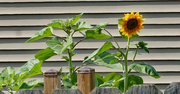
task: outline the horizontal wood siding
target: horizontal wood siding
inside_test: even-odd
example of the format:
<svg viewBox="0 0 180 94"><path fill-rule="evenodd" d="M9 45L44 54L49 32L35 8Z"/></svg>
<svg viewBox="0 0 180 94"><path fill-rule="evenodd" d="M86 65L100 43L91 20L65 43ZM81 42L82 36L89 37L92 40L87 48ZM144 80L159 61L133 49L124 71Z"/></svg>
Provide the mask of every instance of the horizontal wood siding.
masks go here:
<svg viewBox="0 0 180 94"><path fill-rule="evenodd" d="M148 43L148 47L150 50L150 54L148 54L142 50L140 50L142 55L138 55L136 62L140 62L144 61L154 66L162 77L159 79L155 79L146 75L140 74L133 72L132 74L140 75L144 79L144 83L155 84L163 90L165 86L172 82L180 82L180 1L178 0L124 0L1 0L0 3L0 72L6 67L11 66L17 69L30 59L34 58L34 54L38 52L38 51L47 47L45 43L46 39L39 40L35 42L28 43L24 43L27 39L33 36L36 32L40 30L53 20L60 19L64 19L72 17L80 13L85 13L79 21L85 21L88 23L93 25L104 22L108 22L110 24L106 27L118 41L122 48L126 47L126 42L120 36L117 27L117 20L125 15L123 13L135 12L139 12L143 15L146 20L144 23L145 28L141 30L140 37L133 40L132 39L132 43L135 43L139 41L144 41ZM113 41L110 39L106 39L102 40L88 40L84 41L77 46L77 50L78 54L73 58L73 65L81 66L83 58L91 53L96 49L102 45L108 40ZM42 68L43 71L53 68L59 70L62 66L64 72L68 72L67 63L59 56L55 56L43 63ZM107 68L95 65L90 65L90 67L95 68L97 73L101 73L104 75L110 72L117 72L122 73L122 71ZM55 29L54 32L65 38L66 34L59 30ZM79 34L75 34L74 42L76 42L83 37ZM43 80L42 75L38 75L27 80L37 78ZM131 46L132 50L135 50L135 47ZM116 52L113 49L109 52ZM131 61L132 56L128 57Z"/></svg>

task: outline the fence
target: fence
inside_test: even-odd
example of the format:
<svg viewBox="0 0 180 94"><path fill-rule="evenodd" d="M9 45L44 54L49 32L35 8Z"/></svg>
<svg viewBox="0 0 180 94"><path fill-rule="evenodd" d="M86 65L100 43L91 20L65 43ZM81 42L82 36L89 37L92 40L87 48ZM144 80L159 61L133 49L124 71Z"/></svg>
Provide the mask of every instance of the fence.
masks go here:
<svg viewBox="0 0 180 94"><path fill-rule="evenodd" d="M22 89L17 91L16 94L124 94L117 88L112 88L106 87L94 88L94 74L95 70L87 67L83 67L77 71L78 85L78 89L61 89L60 80L60 73L53 69L46 72L44 72L44 92L40 90L32 90ZM163 94L155 85L134 85L128 90L126 94ZM180 94L180 82L173 82L165 89L164 94L176 94ZM4 94L4 93L0 91L0 94Z"/></svg>
<svg viewBox="0 0 180 94"><path fill-rule="evenodd" d="M134 85L134 86L129 89L131 90L128 90L127 94L163 94L155 85ZM91 92L90 94L122 94L120 90L117 88L110 88L106 87L102 87L100 88L94 88ZM164 94L176 94L180 94L180 82L174 82L172 83L165 89ZM52 94L84 94L78 89L65 89L67 90L60 89L56 89L56 91L55 89L53 93L52 91ZM42 91L38 90L20 90L15 94L45 94Z"/></svg>

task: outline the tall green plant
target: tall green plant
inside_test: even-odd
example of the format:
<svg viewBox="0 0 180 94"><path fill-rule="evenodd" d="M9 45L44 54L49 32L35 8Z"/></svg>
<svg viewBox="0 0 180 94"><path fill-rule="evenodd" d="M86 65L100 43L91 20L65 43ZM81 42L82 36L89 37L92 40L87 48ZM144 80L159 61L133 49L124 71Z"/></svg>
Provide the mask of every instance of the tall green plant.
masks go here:
<svg viewBox="0 0 180 94"><path fill-rule="evenodd" d="M24 82L26 79L33 76L42 74L41 69L41 67L42 61L40 61L37 59L33 59L29 61L22 66L16 71L13 67L8 67L3 70L0 74L0 89L2 89L9 92L11 94L13 94L13 90L18 91L16 90L23 89L31 89L36 86L43 86L44 84L39 81L41 80L36 79L26 82Z"/></svg>
<svg viewBox="0 0 180 94"><path fill-rule="evenodd" d="M134 62L137 54L139 54L138 52L139 48L140 48L144 49L148 54L149 52L149 51L147 47L146 47L148 44L142 41L139 42L135 44L130 44L130 41L135 38L139 36L136 32L140 32L142 26L143 29L143 23L145 19L142 19L142 15L141 14L140 16L138 11L135 15L133 12L130 14L125 14L125 18L124 16L123 18L118 20L118 26L121 37L125 39L127 42L126 51L124 52L116 40L106 28L103 28L111 37L115 43L116 46L115 46L109 41L108 41L100 48L95 51L89 56L85 58L84 62L88 61L95 64L111 68L116 69L123 70L123 76L121 76L118 74L110 74L107 76L105 77L110 77L112 78L108 80L110 81L104 80L103 81L103 77L99 74L96 74L96 81L102 83L97 86L102 86L106 85L110 86L117 87L125 94L126 92L132 85L137 84L143 84L143 80L141 77L134 75L129 75L132 69L133 70L137 72L149 75L152 77L156 78L160 78L160 76L152 66L144 62L139 63L135 64ZM130 54L134 54L134 56L130 64L128 61L128 55ZM106 51L113 47L116 51L117 49L117 53L110 53ZM136 50L134 51L129 51L130 47L130 46L134 45L136 46ZM129 63L129 67L128 65Z"/></svg>
<svg viewBox="0 0 180 94"><path fill-rule="evenodd" d="M65 75L64 73L62 76L62 81L64 85L64 88L74 88L74 86L76 83L76 75L75 73L78 68L77 68L74 66L72 66L72 57L77 54L75 52L74 54L75 47L81 42L87 39L103 39L110 38L110 36L105 34L100 31L104 30L102 29L108 24L106 23L97 24L96 27L94 27L89 24L85 22L77 22L78 20L83 14L79 14L65 21L61 20L55 20L51 23L45 26L48 26L44 28L38 32L32 37L28 40L25 42L27 43L38 40L44 38L48 37L49 38L46 42L46 43L48 47L45 49L38 52L35 56L36 59L44 61L49 58L56 55L62 55L62 53L66 53L69 55L67 56L62 56L62 59L65 59L68 63L69 67L69 74ZM67 37L60 37L60 36L53 33L53 28L58 28L59 30L59 32L65 32L67 35ZM75 33L79 33L81 34L83 38L77 42L75 42L73 41L73 37ZM81 65L83 66L89 64L88 62L87 64Z"/></svg>

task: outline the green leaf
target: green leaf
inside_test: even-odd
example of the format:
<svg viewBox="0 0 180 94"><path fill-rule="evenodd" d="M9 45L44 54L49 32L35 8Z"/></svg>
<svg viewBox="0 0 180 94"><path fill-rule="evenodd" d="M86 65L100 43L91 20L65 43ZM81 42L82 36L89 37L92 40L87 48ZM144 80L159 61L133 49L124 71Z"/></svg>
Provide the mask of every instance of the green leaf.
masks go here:
<svg viewBox="0 0 180 94"><path fill-rule="evenodd" d="M85 30L92 28L94 28L89 24L88 24L85 22L79 22L75 25L77 26L73 29L76 31L80 31Z"/></svg>
<svg viewBox="0 0 180 94"><path fill-rule="evenodd" d="M73 89L77 89L79 88L75 85L74 85L70 88Z"/></svg>
<svg viewBox="0 0 180 94"><path fill-rule="evenodd" d="M95 57L95 59L93 63L98 65L103 66L110 68L122 70L122 64L119 63L118 59L113 56L112 55L111 57L109 52L104 52L98 56ZM108 56L110 57L107 57Z"/></svg>
<svg viewBox="0 0 180 94"><path fill-rule="evenodd" d="M20 88L24 81L26 79L33 76L37 75L42 74L41 67L42 61L40 61L37 59L33 59L29 61L19 68L18 71L17 70L14 77L14 81L12 85L11 83L11 85L16 92L19 88Z"/></svg>
<svg viewBox="0 0 180 94"><path fill-rule="evenodd" d="M57 28L63 29L63 27L65 23L65 21L59 20L54 20L53 22L47 25L48 26L52 27Z"/></svg>
<svg viewBox="0 0 180 94"><path fill-rule="evenodd" d="M108 42L104 43L104 45L100 48L96 50L87 58L83 61L83 63L99 55L105 51L109 50L113 45L110 41L106 41Z"/></svg>
<svg viewBox="0 0 180 94"><path fill-rule="evenodd" d="M132 37L131 35L130 40L134 39L135 38L140 36L138 34L134 35L132 33ZM124 38L126 40L128 40L128 37L124 35L123 36L121 31L120 33L123 39Z"/></svg>
<svg viewBox="0 0 180 94"><path fill-rule="evenodd" d="M107 74L104 78L104 82L106 82L110 80L116 80L122 78L123 76L117 73L113 73L115 72Z"/></svg>
<svg viewBox="0 0 180 94"><path fill-rule="evenodd" d="M43 84L39 83L41 81L39 79L35 79L33 80L26 82L28 83L23 83L21 87L18 89L31 89L35 87L35 86L39 86Z"/></svg>
<svg viewBox="0 0 180 94"><path fill-rule="evenodd" d="M12 67L8 67L4 69L1 73L1 78L3 78L3 83L5 84L6 83L7 84L11 84L15 73L15 69Z"/></svg>
<svg viewBox="0 0 180 94"><path fill-rule="evenodd" d="M55 53L61 55L63 51L62 50L64 46L60 43L59 39L54 37L55 38L51 38L47 40L46 44L53 50L54 50Z"/></svg>
<svg viewBox="0 0 180 94"><path fill-rule="evenodd" d="M129 75L128 78L128 90L134 85L144 84L143 83L143 79L141 77L134 75ZM124 94L124 78L122 78L118 80L115 80L111 83L113 83L113 87L116 87L120 89L122 93L123 92Z"/></svg>
<svg viewBox="0 0 180 94"><path fill-rule="evenodd" d="M146 46L149 44L142 41L141 40L138 44L138 46L145 50L148 54L149 52L149 50Z"/></svg>
<svg viewBox="0 0 180 94"><path fill-rule="evenodd" d="M73 85L73 83L70 79L66 78L67 79L63 79L62 82L64 86L65 89L70 89Z"/></svg>
<svg viewBox="0 0 180 94"><path fill-rule="evenodd" d="M74 86L77 82L77 74L75 73L72 74L72 79L71 79Z"/></svg>
<svg viewBox="0 0 180 94"><path fill-rule="evenodd" d="M47 47L46 49L42 50L40 50L37 54L36 52L35 58L39 60L44 61L55 55L56 55L51 48Z"/></svg>
<svg viewBox="0 0 180 94"><path fill-rule="evenodd" d="M98 87L101 87L105 86L108 87L106 86L112 87L112 84L113 80L110 80L105 82Z"/></svg>
<svg viewBox="0 0 180 94"><path fill-rule="evenodd" d="M144 50L148 53L149 53L149 49L147 47L143 47Z"/></svg>
<svg viewBox="0 0 180 94"><path fill-rule="evenodd" d="M72 37L70 36L69 35L66 39L67 42L66 43L64 46L60 43L59 39L55 38L50 38L52 39L47 40L46 44L52 49L53 49L55 53L60 55L65 51L66 51L69 46L73 43Z"/></svg>
<svg viewBox="0 0 180 94"><path fill-rule="evenodd" d="M72 26L73 25L77 22L77 21L83 14L83 13L80 14L75 16L69 20Z"/></svg>
<svg viewBox="0 0 180 94"><path fill-rule="evenodd" d="M86 35L85 39L105 39L110 38L110 36L103 33L98 33L94 30L88 30L84 33L86 33Z"/></svg>
<svg viewBox="0 0 180 94"><path fill-rule="evenodd" d="M98 87L99 85L98 80L95 76L95 87Z"/></svg>
<svg viewBox="0 0 180 94"><path fill-rule="evenodd" d="M101 74L95 73L95 77L98 83L97 82L97 87L102 84L104 83L103 76Z"/></svg>
<svg viewBox="0 0 180 94"><path fill-rule="evenodd" d="M38 32L32 37L26 41L26 43L30 42L41 39L46 37L53 36L55 35L53 35L53 31L52 27L47 27L43 29Z"/></svg>
<svg viewBox="0 0 180 94"><path fill-rule="evenodd" d="M104 22L106 23L101 23L96 26L99 26L105 28L105 26L106 26L110 23Z"/></svg>
<svg viewBox="0 0 180 94"><path fill-rule="evenodd" d="M70 61L69 60L68 56L63 56L62 59L65 59L66 61Z"/></svg>
<svg viewBox="0 0 180 94"><path fill-rule="evenodd" d="M153 69L155 68L150 65L144 62L141 63L135 64L133 64L129 65L129 68L135 70L137 72L146 74L151 76L155 78L160 78L160 75L155 71L157 70Z"/></svg>
<svg viewBox="0 0 180 94"><path fill-rule="evenodd" d="M62 49L62 53L63 52L66 50L67 50L68 47L72 44L73 44L73 39L71 35L69 36L67 36L66 41L66 43Z"/></svg>
<svg viewBox="0 0 180 94"><path fill-rule="evenodd" d="M62 66L59 71L61 74L62 72Z"/></svg>

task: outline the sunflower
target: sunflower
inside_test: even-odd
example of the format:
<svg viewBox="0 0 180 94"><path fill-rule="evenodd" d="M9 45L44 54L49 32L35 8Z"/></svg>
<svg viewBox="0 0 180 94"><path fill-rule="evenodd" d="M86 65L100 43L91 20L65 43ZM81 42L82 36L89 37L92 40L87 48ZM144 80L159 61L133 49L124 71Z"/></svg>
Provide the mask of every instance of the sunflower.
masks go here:
<svg viewBox="0 0 180 94"><path fill-rule="evenodd" d="M123 22L119 23L120 24L122 28L120 29L120 33L121 31L123 36L124 35L128 37L129 39L132 35L136 35L138 31L140 34L141 27L144 28L143 26L143 22L146 20L141 18L143 17L141 14L140 16L138 11L135 15L132 11L131 14L125 14L125 17L121 18L123 19Z"/></svg>

